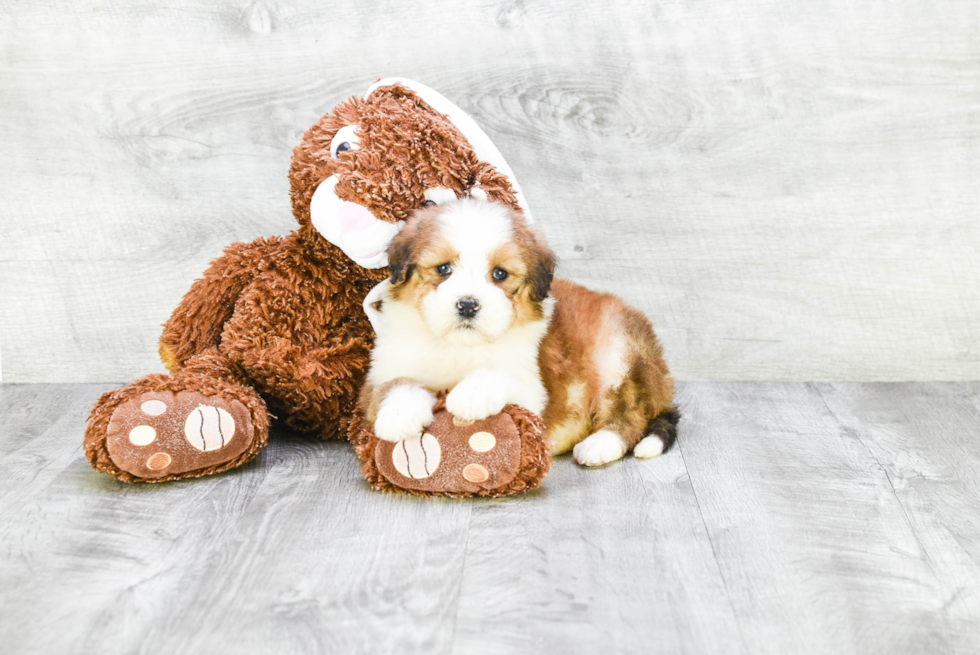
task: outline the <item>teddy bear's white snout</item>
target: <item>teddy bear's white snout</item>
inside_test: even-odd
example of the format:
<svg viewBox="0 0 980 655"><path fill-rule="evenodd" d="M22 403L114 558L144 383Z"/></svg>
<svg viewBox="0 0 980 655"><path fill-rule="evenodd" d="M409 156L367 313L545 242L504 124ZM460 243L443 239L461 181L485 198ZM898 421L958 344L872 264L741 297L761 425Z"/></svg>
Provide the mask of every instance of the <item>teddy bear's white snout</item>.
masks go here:
<svg viewBox="0 0 980 655"><path fill-rule="evenodd" d="M327 178L318 186L311 199L310 208L311 221L315 229L328 241L338 247L357 264L365 268L382 268L388 265L387 249L391 241L404 225L403 220L393 224L379 219L367 208L359 204L343 200L336 195L336 187L339 179L335 175Z"/></svg>

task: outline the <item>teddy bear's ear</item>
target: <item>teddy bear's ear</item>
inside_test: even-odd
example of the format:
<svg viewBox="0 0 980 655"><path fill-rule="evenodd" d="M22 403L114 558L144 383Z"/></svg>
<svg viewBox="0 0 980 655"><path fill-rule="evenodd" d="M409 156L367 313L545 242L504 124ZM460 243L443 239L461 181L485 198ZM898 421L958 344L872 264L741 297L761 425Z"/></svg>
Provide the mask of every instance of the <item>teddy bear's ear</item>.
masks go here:
<svg viewBox="0 0 980 655"><path fill-rule="evenodd" d="M489 137L468 114L441 94L427 86L405 78L392 77L382 79L371 86L363 96L366 101L373 92L383 87L398 85L414 93L435 111L446 115L467 140L479 159L491 165L502 174L506 176L527 222L533 222L530 210L514 174L504 158Z"/></svg>

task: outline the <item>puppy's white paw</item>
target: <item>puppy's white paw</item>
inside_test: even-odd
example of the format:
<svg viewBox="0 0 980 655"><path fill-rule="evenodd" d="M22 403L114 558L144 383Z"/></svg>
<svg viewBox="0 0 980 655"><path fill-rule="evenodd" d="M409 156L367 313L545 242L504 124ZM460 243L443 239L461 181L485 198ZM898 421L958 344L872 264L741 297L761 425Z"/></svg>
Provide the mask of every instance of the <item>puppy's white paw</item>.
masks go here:
<svg viewBox="0 0 980 655"><path fill-rule="evenodd" d="M448 395L446 399L446 409L455 416L463 420L470 421L480 420L500 412L507 403L507 382L500 373L486 369L479 369L466 376Z"/></svg>
<svg viewBox="0 0 980 655"><path fill-rule="evenodd" d="M375 434L380 439L397 442L413 436L418 436L433 420L432 408L436 400L434 396L423 388L416 385L404 385L393 388L381 402L374 425Z"/></svg>
<svg viewBox="0 0 980 655"><path fill-rule="evenodd" d="M626 451L622 438L615 432L608 430L599 430L576 445L573 450L574 459L583 466L599 466L622 458Z"/></svg>
<svg viewBox="0 0 980 655"><path fill-rule="evenodd" d="M635 457L639 459L646 459L656 457L660 455L664 452L664 444L660 437L653 435L649 435L641 440L634 448L633 452Z"/></svg>

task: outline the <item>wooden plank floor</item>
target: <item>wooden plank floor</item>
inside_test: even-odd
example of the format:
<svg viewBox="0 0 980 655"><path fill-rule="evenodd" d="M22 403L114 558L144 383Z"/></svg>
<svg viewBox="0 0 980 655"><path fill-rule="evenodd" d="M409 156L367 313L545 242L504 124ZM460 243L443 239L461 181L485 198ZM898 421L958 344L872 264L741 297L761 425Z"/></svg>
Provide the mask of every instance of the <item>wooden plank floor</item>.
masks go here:
<svg viewBox="0 0 980 655"><path fill-rule="evenodd" d="M543 489L522 499L449 502L379 494L368 490L348 446L281 433L255 462L223 476L159 486L124 485L90 470L80 451L85 413L106 385L0 385L0 642L4 653L619 653L980 653L980 383L920 384L689 383L678 386L683 411L679 447L655 461L629 460L598 470L582 470L567 458L558 459Z"/></svg>

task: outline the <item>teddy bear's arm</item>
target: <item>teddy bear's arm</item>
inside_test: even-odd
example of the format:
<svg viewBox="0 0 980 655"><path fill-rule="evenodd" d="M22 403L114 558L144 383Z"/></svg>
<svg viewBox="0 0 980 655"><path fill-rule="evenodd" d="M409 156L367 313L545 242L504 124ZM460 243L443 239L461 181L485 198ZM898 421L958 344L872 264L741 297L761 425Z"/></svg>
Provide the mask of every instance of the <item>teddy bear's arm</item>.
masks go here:
<svg viewBox="0 0 980 655"><path fill-rule="evenodd" d="M283 421L292 428L306 432L318 432L325 438L342 436L341 419L351 413L370 360L370 340L364 336L352 336L326 346L313 347L296 344L285 338L269 338L265 345L252 347L232 353L232 359L239 362L261 392L290 407L290 413ZM229 349L234 351L239 344L233 343Z"/></svg>
<svg viewBox="0 0 980 655"><path fill-rule="evenodd" d="M196 280L166 323L160 339L160 352L163 362L171 372L178 370L192 356L219 343L223 327L234 311L236 301L258 272L270 266L270 256L281 247L282 238L259 238L252 243L235 243L226 248L222 256L213 261L202 277Z"/></svg>

